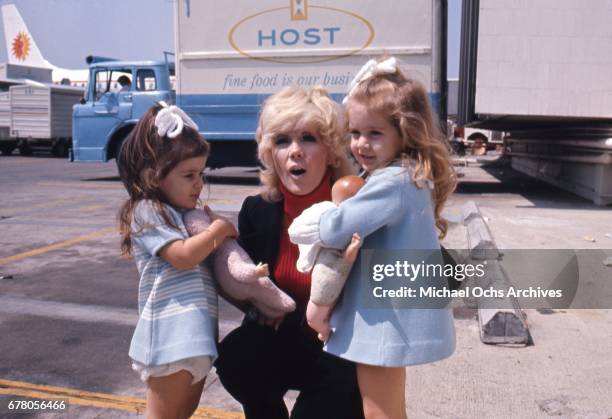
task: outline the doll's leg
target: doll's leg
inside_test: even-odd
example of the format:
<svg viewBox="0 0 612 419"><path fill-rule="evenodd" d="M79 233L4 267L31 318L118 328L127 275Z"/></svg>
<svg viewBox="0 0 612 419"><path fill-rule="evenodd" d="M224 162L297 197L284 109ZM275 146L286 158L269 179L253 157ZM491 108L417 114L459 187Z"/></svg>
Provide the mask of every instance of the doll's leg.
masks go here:
<svg viewBox="0 0 612 419"><path fill-rule="evenodd" d="M341 292L358 252L361 242L358 235L354 235L353 239L347 248L344 253L329 249L322 249L318 257L311 276L311 294L306 313L306 318L310 327L318 333L320 340L326 341L331 332L330 319L335 303Z"/></svg>
<svg viewBox="0 0 612 419"><path fill-rule="evenodd" d="M357 364L357 378L363 402L364 412L366 419L406 419L405 387L406 385L406 373L404 367L394 368L381 367L361 364Z"/></svg>
<svg viewBox="0 0 612 419"><path fill-rule="evenodd" d="M183 370L167 376L159 377L150 377L147 382L148 387L147 392L146 417L150 419L165 418L171 417L186 418L191 416L198 406L204 384L204 379L195 384L191 384L192 376L189 372Z"/></svg>
<svg viewBox="0 0 612 419"><path fill-rule="evenodd" d="M311 276L311 294L310 299L319 305L333 305L339 296L342 290L353 264L344 262L343 254L338 251L330 249L322 249L319 254Z"/></svg>

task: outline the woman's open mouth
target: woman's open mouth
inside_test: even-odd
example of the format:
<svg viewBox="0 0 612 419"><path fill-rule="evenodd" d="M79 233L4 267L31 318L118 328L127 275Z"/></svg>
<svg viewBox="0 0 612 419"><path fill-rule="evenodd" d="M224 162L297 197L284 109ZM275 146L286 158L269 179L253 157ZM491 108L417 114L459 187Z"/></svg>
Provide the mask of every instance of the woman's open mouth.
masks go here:
<svg viewBox="0 0 612 419"><path fill-rule="evenodd" d="M289 169L289 173L294 176L300 176L306 173L306 170L302 168L291 168L293 169Z"/></svg>

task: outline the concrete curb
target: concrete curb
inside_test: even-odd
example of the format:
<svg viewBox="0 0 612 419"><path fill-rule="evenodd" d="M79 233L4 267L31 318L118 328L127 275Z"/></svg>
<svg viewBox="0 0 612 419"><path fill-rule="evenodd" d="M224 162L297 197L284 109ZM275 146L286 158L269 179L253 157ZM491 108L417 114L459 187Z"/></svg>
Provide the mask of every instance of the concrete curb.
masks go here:
<svg viewBox="0 0 612 419"><path fill-rule="evenodd" d="M477 299L479 328L481 341L488 344L526 345L530 343L530 336L525 316L516 298L507 296L502 298L488 298L482 297ZM482 281L475 283L480 287L506 291L512 285L500 261L502 256L497 247L490 231L475 202L469 200L462 209L463 220L467 230L469 254L469 263L484 263L486 267Z"/></svg>

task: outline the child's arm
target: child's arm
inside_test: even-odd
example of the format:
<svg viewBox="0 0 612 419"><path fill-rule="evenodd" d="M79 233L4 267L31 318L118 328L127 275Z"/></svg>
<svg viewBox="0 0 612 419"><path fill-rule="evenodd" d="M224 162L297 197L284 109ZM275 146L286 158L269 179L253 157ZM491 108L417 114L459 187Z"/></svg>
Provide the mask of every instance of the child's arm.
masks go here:
<svg viewBox="0 0 612 419"><path fill-rule="evenodd" d="M377 179L372 179L353 197L345 201L338 206L323 213L318 226L319 238L323 246L339 249L345 248L356 231L362 237L366 237L382 227L393 223L400 219L405 213L403 197L409 182L408 176L394 171L391 176L385 174L377 175L385 178Z"/></svg>
<svg viewBox="0 0 612 419"><path fill-rule="evenodd" d="M207 212L213 221L207 229L187 239L173 241L162 248L159 253L162 258L178 269L191 269L201 262L220 245L226 237L236 237L238 233L232 223L227 219L214 213L213 211L206 207Z"/></svg>

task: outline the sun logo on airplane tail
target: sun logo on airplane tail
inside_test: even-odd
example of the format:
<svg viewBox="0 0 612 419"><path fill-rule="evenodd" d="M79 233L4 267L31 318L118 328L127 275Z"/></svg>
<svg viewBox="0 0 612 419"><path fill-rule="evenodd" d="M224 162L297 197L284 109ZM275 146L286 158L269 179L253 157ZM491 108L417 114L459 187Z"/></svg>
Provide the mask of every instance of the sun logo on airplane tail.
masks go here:
<svg viewBox="0 0 612 419"><path fill-rule="evenodd" d="M23 61L26 59L30 51L30 39L26 32L19 32L17 36L13 39L12 46L12 53L18 60Z"/></svg>

